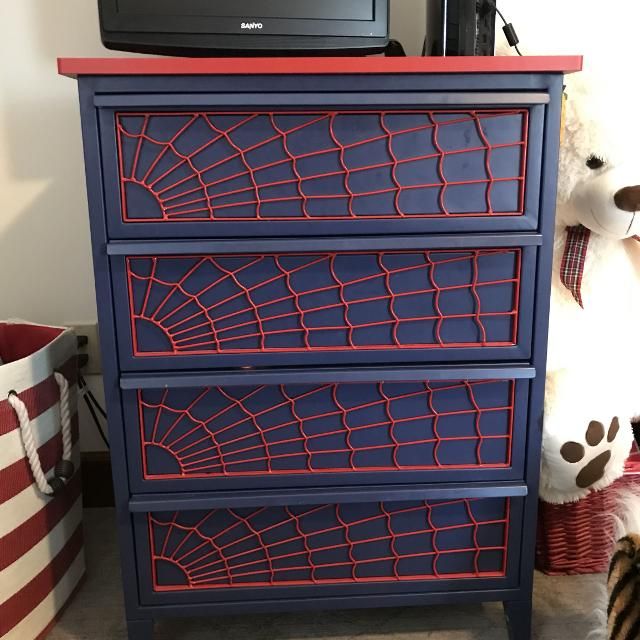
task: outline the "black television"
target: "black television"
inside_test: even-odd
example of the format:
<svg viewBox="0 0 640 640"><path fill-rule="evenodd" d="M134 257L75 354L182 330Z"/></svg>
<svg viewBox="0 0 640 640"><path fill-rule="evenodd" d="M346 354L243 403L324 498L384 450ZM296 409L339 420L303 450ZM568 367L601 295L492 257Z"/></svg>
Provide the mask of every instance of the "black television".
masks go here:
<svg viewBox="0 0 640 640"><path fill-rule="evenodd" d="M389 0L98 0L102 41L107 48L128 51L187 56L292 54L375 53L384 50L389 41Z"/></svg>

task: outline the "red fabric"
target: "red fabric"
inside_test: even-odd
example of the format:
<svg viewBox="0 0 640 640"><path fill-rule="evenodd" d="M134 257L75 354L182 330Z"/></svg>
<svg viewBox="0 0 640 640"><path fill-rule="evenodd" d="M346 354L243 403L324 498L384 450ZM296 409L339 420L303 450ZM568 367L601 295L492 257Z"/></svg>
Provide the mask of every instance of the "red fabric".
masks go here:
<svg viewBox="0 0 640 640"><path fill-rule="evenodd" d="M83 576L78 583L69 596L66 602L58 611L55 616L51 621L40 633L34 640L44 640L58 623L62 616L84 584L87 575L83 575Z"/></svg>
<svg viewBox="0 0 640 640"><path fill-rule="evenodd" d="M24 457L14 463L0 470L0 505L9 500L28 488L34 481L32 472L27 458ZM38 454L43 471L48 474L62 457L62 434L58 431L52 438L38 448ZM72 442L74 446L78 440L78 418L77 413L72 419Z"/></svg>
<svg viewBox="0 0 640 640"><path fill-rule="evenodd" d="M62 549L44 569L31 581L16 593L0 605L0 637L6 634L30 613L52 590L59 581L66 573L73 562L82 549L83 539L82 524L80 524Z"/></svg>
<svg viewBox="0 0 640 640"><path fill-rule="evenodd" d="M585 261L590 237L590 230L581 225L567 227L567 238L560 268L560 278L562 283L572 294L577 303L583 308L583 303L581 291Z"/></svg>
<svg viewBox="0 0 640 640"><path fill-rule="evenodd" d="M8 532L0 539L0 572L23 557L39 543L43 545L43 552L25 569L27 582L22 588L9 584L11 596L0 605L0 638L36 609L49 594L53 594L52 607L36 614L41 628L50 625L53 618L58 616L64 603L70 601L55 589L82 550L82 526L72 527L67 521L71 509L81 496L81 473L77 471L60 495L33 503L26 514L19 509L10 509ZM74 339L61 328L0 322L0 354L6 364L7 374L11 369L11 363L15 362L21 373L29 370L30 356L40 353L33 359L46 358L52 342L61 337L64 348L51 365L74 386L77 379L77 357L73 356L64 361L58 359L68 355ZM52 371L40 374L48 376L42 381L39 376L31 379L28 388L21 387L17 389L32 421L59 403L60 391ZM0 503L6 503L33 485L33 476L26 457L14 461L13 453L3 461L0 471ZM62 454L62 436L57 428L55 434L39 445L38 454L45 473L49 473ZM12 441L18 437L18 421L14 410L5 398L0 398L0 435L8 434ZM61 522L65 522L63 548L55 556L48 544L48 536ZM73 405L72 442L78 442L78 418ZM74 582L79 577L77 571L73 576Z"/></svg>
<svg viewBox="0 0 640 640"><path fill-rule="evenodd" d="M50 343L62 333L65 329L44 326L25 324L0 323L0 359L6 364L26 357L38 351Z"/></svg>
<svg viewBox="0 0 640 640"><path fill-rule="evenodd" d="M60 391L53 374L40 383L18 394L18 396L26 406L30 420L34 419L58 403L60 395ZM5 434L19 427L18 420L14 410L6 399L0 399L0 436ZM75 384L77 380L77 359L72 357L58 369L71 385Z"/></svg>
<svg viewBox="0 0 640 640"><path fill-rule="evenodd" d="M0 570L4 569L20 558L51 532L56 525L64 518L81 494L81 474L77 472L61 494L57 496L27 520L0 539Z"/></svg>
<svg viewBox="0 0 640 640"><path fill-rule="evenodd" d="M628 475L640 476L640 447L638 443L634 442L631 454L627 461L625 468L625 474Z"/></svg>

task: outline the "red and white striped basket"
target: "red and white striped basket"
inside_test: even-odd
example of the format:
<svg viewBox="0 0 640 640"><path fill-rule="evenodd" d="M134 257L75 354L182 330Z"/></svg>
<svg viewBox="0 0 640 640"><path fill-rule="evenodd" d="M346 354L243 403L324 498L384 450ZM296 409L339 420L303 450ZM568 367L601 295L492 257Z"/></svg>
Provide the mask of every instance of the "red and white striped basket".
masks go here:
<svg viewBox="0 0 640 640"><path fill-rule="evenodd" d="M607 571L609 566L614 524L611 515L615 513L618 495L630 487L640 488L640 450L636 444L627 463L624 476L604 490L592 493L578 502L558 505L540 501L539 506L536 553L536 569L550 575L569 575L603 573Z"/></svg>
<svg viewBox="0 0 640 640"><path fill-rule="evenodd" d="M33 640L45 637L85 574L82 531L82 504L78 444L76 346L75 334L68 329L20 323L0 323L0 485L0 639L5 640Z"/></svg>

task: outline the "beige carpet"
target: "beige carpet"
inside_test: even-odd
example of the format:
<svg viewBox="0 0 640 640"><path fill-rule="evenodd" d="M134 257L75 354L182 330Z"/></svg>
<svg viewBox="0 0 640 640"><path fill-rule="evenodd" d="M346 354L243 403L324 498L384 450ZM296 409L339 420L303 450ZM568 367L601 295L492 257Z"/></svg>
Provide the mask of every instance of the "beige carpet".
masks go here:
<svg viewBox="0 0 640 640"><path fill-rule="evenodd" d="M346 640L350 639L365 640L381 639L390 640L507 640L507 635L501 605L492 603L484 605L444 606L352 611L338 611L294 614L250 615L201 619L175 619L163 620L156 624L155 640ZM93 509L85 512L86 545L88 568L87 581L50 636L50 640L127 640L123 609L113 509ZM551 578L537 574L535 590L534 640L583 640L593 627L593 609L597 591L602 581L601 576Z"/></svg>

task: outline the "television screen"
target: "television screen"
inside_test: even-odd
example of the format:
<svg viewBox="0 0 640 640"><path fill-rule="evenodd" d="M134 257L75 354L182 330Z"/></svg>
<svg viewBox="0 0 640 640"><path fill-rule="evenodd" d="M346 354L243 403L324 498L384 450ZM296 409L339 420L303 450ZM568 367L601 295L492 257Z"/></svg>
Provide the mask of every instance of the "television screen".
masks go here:
<svg viewBox="0 0 640 640"><path fill-rule="evenodd" d="M388 24L389 0L99 0L103 43L111 48L162 53L208 54L229 51L236 53L263 51L333 51L359 49L370 51L383 49L388 41Z"/></svg>
<svg viewBox="0 0 640 640"><path fill-rule="evenodd" d="M164 0L118 0L117 5L119 14L140 15L179 16L190 15L200 17L231 18L259 17L264 18L342 20L374 20L374 3L370 1L350 3L343 0L275 0L247 0L243 2L223 0Z"/></svg>

